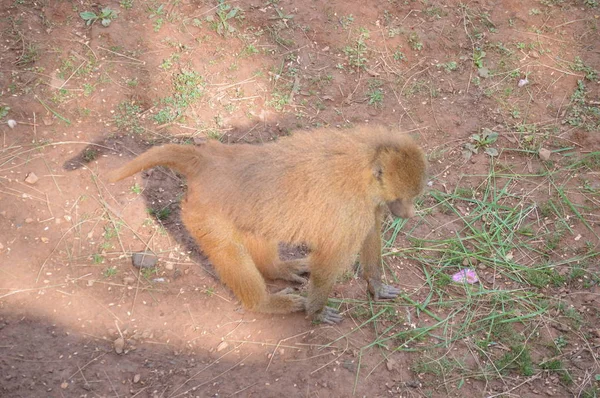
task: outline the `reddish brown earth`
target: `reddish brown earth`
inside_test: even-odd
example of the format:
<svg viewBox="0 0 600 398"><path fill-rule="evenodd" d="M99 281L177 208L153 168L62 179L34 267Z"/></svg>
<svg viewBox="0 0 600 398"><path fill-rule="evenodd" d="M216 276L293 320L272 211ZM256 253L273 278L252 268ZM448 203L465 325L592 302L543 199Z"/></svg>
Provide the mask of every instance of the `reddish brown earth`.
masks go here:
<svg viewBox="0 0 600 398"><path fill-rule="evenodd" d="M181 0L162 3L134 0L132 9L121 8L116 0L101 4L119 12L109 27L85 26L79 12L99 9L90 1L0 0L0 105L11 109L1 122L0 163L0 397L114 397L245 396L259 397L436 396L579 396L599 372L598 347L581 345L564 358L575 374L574 387L559 383L555 375L544 373L525 382L520 376L456 378L415 373L410 368L423 352L376 347L364 349L381 332L352 317L352 299L365 300L366 285L351 275L336 285L333 296L344 301L345 321L337 326L312 325L303 315L271 316L245 312L229 291L216 280L210 266L181 225L178 205L186 184L170 172L155 170L110 186L104 179L104 173L156 143L220 136L223 142L265 142L294 132L324 126L348 127L365 123L380 123L414 134L430 155L433 188L446 191L464 183L463 176L487 174L491 159L481 153L466 161L460 153L471 135L485 128L500 130L499 147L519 148L517 123L558 126L551 136L534 134L550 150L570 146L576 156L600 150L598 132L561 124L581 72L564 66L578 56L593 69L600 69L599 10L578 1L471 1L465 7L454 1L234 1L243 11L244 20L230 20L237 31L224 38L204 18L214 15L216 2ZM164 107L160 100L173 94L173 76L191 69L203 77L203 96L185 108L185 117L165 124L152 118ZM419 264L391 259L392 276L413 300L421 302L428 296ZM564 301L578 309L591 306L585 330L600 330L595 289L573 285ZM525 174L541 167L538 157L505 150L498 160ZM411 233L422 238L454 230L447 216L435 213ZM131 265L130 253L149 249L160 257L156 274L143 274ZM368 30L364 69L353 67L343 49L356 43L361 27ZM485 65L500 74L474 85L473 47L486 45ZM140 106L133 118L145 131L136 133L114 121L122 103ZM406 302L398 300L395 312L406 319L401 328L432 321ZM466 340L453 345L446 354L474 365L478 361ZM573 226L584 238L597 248L597 238L581 224ZM590 99L600 100L600 84L587 81ZM523 181L521 187L544 199L535 181ZM598 234L598 207L589 211L592 227ZM511 47L511 57L492 49L498 42ZM559 336L554 328L542 329L548 342ZM527 73L529 84L520 90L516 83ZM598 172L585 177L598 189ZM24 181L30 172L40 179L32 185ZM456 61L453 72L437 65ZM403 234L394 246L410 245ZM421 44L421 51L411 48L411 37ZM425 349L433 341L423 340L415 348ZM148 207L156 214L168 209L159 219L149 215ZM371 94L378 88L383 96L380 102ZM6 125L9 118L19 122L14 129ZM405 60L393 59L397 50L403 52ZM285 249L286 255L298 255L299 249ZM114 352L122 338L123 353ZM277 105L282 95L290 103ZM520 69L515 76L504 72Z"/></svg>

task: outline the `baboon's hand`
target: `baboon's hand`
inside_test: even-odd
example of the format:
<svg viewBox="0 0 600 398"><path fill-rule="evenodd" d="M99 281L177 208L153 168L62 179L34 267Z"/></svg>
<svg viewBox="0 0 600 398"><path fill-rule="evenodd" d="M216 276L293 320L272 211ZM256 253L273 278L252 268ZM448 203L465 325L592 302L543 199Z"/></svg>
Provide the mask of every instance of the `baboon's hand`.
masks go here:
<svg viewBox="0 0 600 398"><path fill-rule="evenodd" d="M314 322L318 323L335 324L341 322L343 319L342 315L340 315L337 309L330 307L326 306L314 315L313 320Z"/></svg>
<svg viewBox="0 0 600 398"><path fill-rule="evenodd" d="M384 284L380 281L374 280L369 280L368 285L369 291L373 296L375 300L389 299L393 299L397 297L400 293L401 289L396 287Z"/></svg>

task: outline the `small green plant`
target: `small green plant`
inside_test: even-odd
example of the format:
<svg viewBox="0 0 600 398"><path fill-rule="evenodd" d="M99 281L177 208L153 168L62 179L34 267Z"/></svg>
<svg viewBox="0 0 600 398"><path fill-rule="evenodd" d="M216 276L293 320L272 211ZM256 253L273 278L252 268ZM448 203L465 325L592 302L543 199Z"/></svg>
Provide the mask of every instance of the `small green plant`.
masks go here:
<svg viewBox="0 0 600 398"><path fill-rule="evenodd" d="M271 94L271 99L267 101L267 105L268 105L274 108L274 109L278 111L282 111L289 102L289 96L290 95L279 92L276 91Z"/></svg>
<svg viewBox="0 0 600 398"><path fill-rule="evenodd" d="M1 119L5 118L8 114L8 113L11 108L7 106L0 106L0 119Z"/></svg>
<svg viewBox="0 0 600 398"><path fill-rule="evenodd" d="M367 61L366 55L368 51L368 48L365 42L365 40L369 38L369 33L365 29L358 37L352 45L344 47L343 52L347 56L349 64L354 67L358 69L365 68Z"/></svg>
<svg viewBox="0 0 600 398"><path fill-rule="evenodd" d="M584 83L582 80L578 80L576 89L572 95L570 107L564 121L568 124L575 127L581 127L588 131L597 131L600 127L600 106L592 103L588 100L587 96L588 92Z"/></svg>
<svg viewBox="0 0 600 398"><path fill-rule="evenodd" d="M142 193L142 187L137 183L135 183L131 188L130 186L130 191L133 193L138 194L138 195Z"/></svg>
<svg viewBox="0 0 600 398"><path fill-rule="evenodd" d="M158 210L154 209L150 209L148 210L149 214L155 217L160 221L165 221L170 215L172 211L169 207L165 207L163 208Z"/></svg>
<svg viewBox="0 0 600 398"><path fill-rule="evenodd" d="M436 66L439 70L439 68L443 68L446 72L449 72L457 70L458 66L457 62L453 61L449 61L449 62L441 64L437 64Z"/></svg>
<svg viewBox="0 0 600 398"><path fill-rule="evenodd" d="M370 89L367 94L368 102L369 105L377 107L380 107L384 97L384 93L381 87L383 84L379 79L375 79L371 81L370 80L369 85Z"/></svg>
<svg viewBox="0 0 600 398"><path fill-rule="evenodd" d="M569 344L564 336L560 335L554 341L555 346L560 350L561 350L567 346Z"/></svg>
<svg viewBox="0 0 600 398"><path fill-rule="evenodd" d="M99 264L103 263L104 259L102 255L98 254L93 254L92 259L94 264Z"/></svg>
<svg viewBox="0 0 600 398"><path fill-rule="evenodd" d="M133 6L133 1L135 0L121 0L119 4L120 4L120 7L125 8L123 9L130 10Z"/></svg>
<svg viewBox="0 0 600 398"><path fill-rule="evenodd" d="M534 371L533 365L530 354L530 349L522 345L512 346L510 351L503 355L500 359L495 362L495 368L504 373L508 370L514 370L523 376L529 376L533 375Z"/></svg>
<svg viewBox="0 0 600 398"><path fill-rule="evenodd" d="M118 271L116 267L112 266L114 267L109 267L104 270L103 274L105 278L111 277L117 274Z"/></svg>
<svg viewBox="0 0 600 398"><path fill-rule="evenodd" d="M88 83L84 83L83 86L83 88L84 96L88 97L94 92L95 88L93 84Z"/></svg>
<svg viewBox="0 0 600 398"><path fill-rule="evenodd" d="M483 128L482 133L480 134L473 134L470 138L471 142L465 144L463 154L466 159L470 158L473 154L477 154L480 149L484 149L484 152L490 156L498 156L498 149L489 147L489 146L497 141L498 133L494 132L487 128Z"/></svg>
<svg viewBox="0 0 600 398"><path fill-rule="evenodd" d="M17 59L16 65L20 66L24 66L33 63L39 59L39 50L36 44L28 44L24 49L23 54Z"/></svg>
<svg viewBox="0 0 600 398"><path fill-rule="evenodd" d="M83 152L82 157L85 162L90 162L96 159L98 159L97 158L99 154L97 150L93 148L86 148Z"/></svg>
<svg viewBox="0 0 600 398"><path fill-rule="evenodd" d="M123 129L129 132L140 133L144 131L144 129L140 124L139 119L139 115L142 111L140 106L132 102L124 101L119 104L115 113L114 120L115 123L118 128Z"/></svg>
<svg viewBox="0 0 600 398"><path fill-rule="evenodd" d="M158 275L159 269L155 267L151 268L143 268L140 270L141 274L145 279L149 280L154 276Z"/></svg>
<svg viewBox="0 0 600 398"><path fill-rule="evenodd" d="M585 79L591 81L598 81L598 76L599 72L591 67L585 64L582 59L578 56L576 56L573 63L569 66L573 71L584 72L585 74Z"/></svg>
<svg viewBox="0 0 600 398"><path fill-rule="evenodd" d="M103 26L108 27L112 21L117 18L117 12L107 7L101 9L99 15L92 11L86 11L80 13L80 17L85 21L87 26L89 26L99 20Z"/></svg>
<svg viewBox="0 0 600 398"><path fill-rule="evenodd" d="M234 32L235 31L235 27L231 25L231 20L241 15L241 9L237 7L233 7L229 4L225 3L225 0L218 0L216 15L219 19L215 19L212 15L207 16L207 21L210 22L218 34L225 36Z"/></svg>
<svg viewBox="0 0 600 398"><path fill-rule="evenodd" d="M393 59L396 61L405 61L406 59L406 55L401 51L399 47L398 48L393 54Z"/></svg>
<svg viewBox="0 0 600 398"><path fill-rule="evenodd" d="M340 24L341 24L343 29L347 29L354 21L354 18L352 14L351 14L347 16L342 16L339 20Z"/></svg>
<svg viewBox="0 0 600 398"><path fill-rule="evenodd" d="M483 68L484 66L483 61L486 56L486 52L479 48L476 48L473 53L473 61L476 67L479 68Z"/></svg>
<svg viewBox="0 0 600 398"><path fill-rule="evenodd" d="M409 44L412 49L416 51L421 51L423 48L423 44L420 39L419 35L415 32L413 32L409 35L408 42Z"/></svg>

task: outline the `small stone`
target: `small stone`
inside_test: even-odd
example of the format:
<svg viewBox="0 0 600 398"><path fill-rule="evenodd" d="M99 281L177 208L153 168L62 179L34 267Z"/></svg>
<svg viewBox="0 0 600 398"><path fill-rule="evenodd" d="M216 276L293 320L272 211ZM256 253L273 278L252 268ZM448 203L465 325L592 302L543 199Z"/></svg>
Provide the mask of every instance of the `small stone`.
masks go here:
<svg viewBox="0 0 600 398"><path fill-rule="evenodd" d="M26 218L25 221L25 223L32 223L34 221L33 218Z"/></svg>
<svg viewBox="0 0 600 398"><path fill-rule="evenodd" d="M9 119L8 121L7 119L7 123L8 125L11 129L16 127L17 125L17 121L13 119Z"/></svg>
<svg viewBox="0 0 600 398"><path fill-rule="evenodd" d="M182 274L180 270L178 269L176 269L173 274L173 278L174 280L179 279L177 278L181 277L181 273Z"/></svg>
<svg viewBox="0 0 600 398"><path fill-rule="evenodd" d="M135 267L140 268L152 268L156 266L158 259L158 257L153 254L149 252L139 252L137 253L133 253L132 258L132 262Z"/></svg>
<svg viewBox="0 0 600 398"><path fill-rule="evenodd" d="M170 270L169 271L174 269L174 264L171 262L166 262L165 267L166 270Z"/></svg>
<svg viewBox="0 0 600 398"><path fill-rule="evenodd" d="M137 375L134 375L133 379L133 383L136 384L140 381L141 377L141 375L139 374L135 374Z"/></svg>
<svg viewBox="0 0 600 398"><path fill-rule="evenodd" d="M538 152L540 159L545 161L549 160L551 155L551 151L547 149L543 148L540 148Z"/></svg>
<svg viewBox="0 0 600 398"><path fill-rule="evenodd" d="M45 237L41 237L40 240L44 243L49 243L49 238Z"/></svg>
<svg viewBox="0 0 600 398"><path fill-rule="evenodd" d="M528 84L529 82L527 78L523 78L525 79L520 79L518 83L518 87L520 88Z"/></svg>
<svg viewBox="0 0 600 398"><path fill-rule="evenodd" d="M31 185L35 184L39 179L33 172L28 173L28 174L25 179L25 182Z"/></svg>
<svg viewBox="0 0 600 398"><path fill-rule="evenodd" d="M483 67L478 69L478 75L483 78L488 78L489 76L489 69L485 67Z"/></svg>
<svg viewBox="0 0 600 398"><path fill-rule="evenodd" d="M196 136L192 138L194 139L193 140L194 144L199 145L205 144L207 141L208 140L204 137L200 137Z"/></svg>
<svg viewBox="0 0 600 398"><path fill-rule="evenodd" d="M228 347L228 343L224 341L223 341L217 346L216 351L219 352L227 348Z"/></svg>
<svg viewBox="0 0 600 398"><path fill-rule="evenodd" d="M124 277L123 280L123 284L127 285L132 284L135 282L135 278L131 277Z"/></svg>
<svg viewBox="0 0 600 398"><path fill-rule="evenodd" d="M386 368L389 370L387 371L392 371L395 367L397 362L393 359L388 359L386 362Z"/></svg>
<svg viewBox="0 0 600 398"><path fill-rule="evenodd" d="M1 242L0 244L0 250L1 252L4 248L4 246Z"/></svg>
<svg viewBox="0 0 600 398"><path fill-rule="evenodd" d="M125 342L123 338L122 337L118 337L113 343L113 346L116 353L118 354L122 354L124 350Z"/></svg>
<svg viewBox="0 0 600 398"><path fill-rule="evenodd" d="M61 388L63 389L67 389L69 385L66 381L62 383L61 384Z"/></svg>
<svg viewBox="0 0 600 398"><path fill-rule="evenodd" d="M95 281L93 280L88 280L87 282L87 286L90 287L94 285Z"/></svg>

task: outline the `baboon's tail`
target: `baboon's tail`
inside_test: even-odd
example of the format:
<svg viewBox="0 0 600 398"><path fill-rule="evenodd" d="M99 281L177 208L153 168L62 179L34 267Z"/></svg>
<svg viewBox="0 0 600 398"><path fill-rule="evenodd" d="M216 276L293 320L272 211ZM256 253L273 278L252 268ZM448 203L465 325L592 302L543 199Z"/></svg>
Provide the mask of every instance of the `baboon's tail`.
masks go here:
<svg viewBox="0 0 600 398"><path fill-rule="evenodd" d="M168 144L162 146L154 147L134 159L118 169L108 172L107 179L111 182L115 182L130 176L138 172L160 165L171 168L187 177L191 175L201 167L200 163L201 155L196 147L185 145Z"/></svg>

